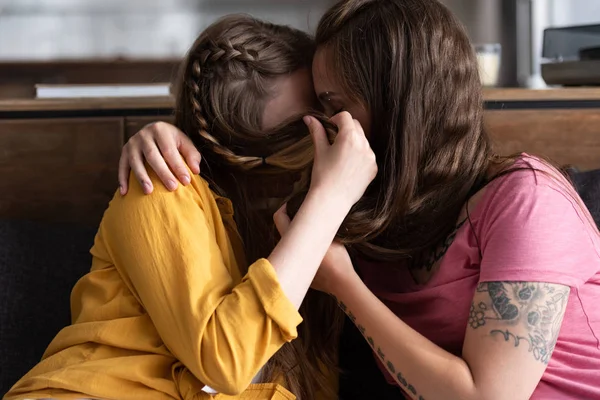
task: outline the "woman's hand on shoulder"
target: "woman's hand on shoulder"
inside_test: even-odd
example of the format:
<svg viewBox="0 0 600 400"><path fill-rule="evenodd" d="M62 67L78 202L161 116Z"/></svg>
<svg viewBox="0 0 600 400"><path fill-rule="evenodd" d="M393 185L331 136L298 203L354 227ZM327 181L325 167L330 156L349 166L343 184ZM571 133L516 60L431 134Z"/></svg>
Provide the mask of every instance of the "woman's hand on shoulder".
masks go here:
<svg viewBox="0 0 600 400"><path fill-rule="evenodd" d="M325 130L322 124L314 118L309 116L305 117L305 121L311 133L315 148L315 157L312 174L310 190L325 193L323 197L327 199L333 199L343 207L347 205L348 209L360 199L368 186L377 174L377 167L375 155L371 148L360 123L347 112L341 112L330 119L338 128L338 134L333 144L329 143Z"/></svg>
<svg viewBox="0 0 600 400"><path fill-rule="evenodd" d="M201 155L187 136L176 127L166 122L156 122L146 126L129 139L123 147L119 163L118 177L121 196L128 192L129 173L132 169L135 176L142 186L144 193L148 194L153 191L153 186L146 169L144 161L153 169L168 190L175 190L178 186L178 181L185 185L191 183L191 178L184 162L182 156L192 172L196 174L200 172Z"/></svg>

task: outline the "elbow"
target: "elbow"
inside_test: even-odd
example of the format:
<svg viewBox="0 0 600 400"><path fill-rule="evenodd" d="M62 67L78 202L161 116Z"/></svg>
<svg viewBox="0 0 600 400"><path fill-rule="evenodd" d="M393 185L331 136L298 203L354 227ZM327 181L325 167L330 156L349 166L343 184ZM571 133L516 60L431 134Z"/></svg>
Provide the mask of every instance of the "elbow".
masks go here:
<svg viewBox="0 0 600 400"><path fill-rule="evenodd" d="M204 362L189 369L198 380L218 393L229 396L237 396L244 392L252 382L254 378L259 371L258 363L248 363L232 355L225 357L226 351L211 357L206 357ZM255 364L258 368L254 368Z"/></svg>
<svg viewBox="0 0 600 400"><path fill-rule="evenodd" d="M247 368L243 368L239 362L226 362L224 358L220 357L207 357L202 362L198 362L198 359L190 360L181 360L186 369L182 377L177 378L184 381L191 380L201 384L198 390L207 388L205 386L220 394L228 396L237 396L243 393L250 385L257 372Z"/></svg>
<svg viewBox="0 0 600 400"><path fill-rule="evenodd" d="M274 353L271 349L276 349L275 346L262 346L261 342L271 343L269 337L265 338L248 336L242 337L234 327L217 320L215 324L209 324L194 347L196 350L190 354L200 354L197 358L189 359L192 372L196 378L219 393L230 396L236 396L245 391Z"/></svg>
<svg viewBox="0 0 600 400"><path fill-rule="evenodd" d="M513 399L528 398L530 396L522 397L513 392L514 393L508 393L501 388L495 387L495 384L491 387L479 387L474 385L467 390L463 390L456 394L453 398L457 400L501 400L509 398Z"/></svg>
<svg viewBox="0 0 600 400"><path fill-rule="evenodd" d="M470 398L474 400L502 400L508 398L519 398L517 397L507 397L501 393L481 393L481 392L474 395L473 394Z"/></svg>
<svg viewBox="0 0 600 400"><path fill-rule="evenodd" d="M208 377L205 380L205 384L218 393L229 396L240 396L248 387L252 382L253 377L248 378L246 377L236 377L232 375L219 374L218 376L213 375Z"/></svg>

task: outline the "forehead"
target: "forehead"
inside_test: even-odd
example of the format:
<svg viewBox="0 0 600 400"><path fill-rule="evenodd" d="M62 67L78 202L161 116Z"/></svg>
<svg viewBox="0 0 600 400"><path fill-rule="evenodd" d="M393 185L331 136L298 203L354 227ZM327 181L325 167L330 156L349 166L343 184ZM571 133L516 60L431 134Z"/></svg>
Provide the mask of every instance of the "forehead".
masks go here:
<svg viewBox="0 0 600 400"><path fill-rule="evenodd" d="M291 74L278 77L273 80L273 90L275 94L266 102L263 114L263 119L262 124L264 129L272 128L292 117L303 114L315 107L316 103L316 97L313 88L311 73L309 69L301 69Z"/></svg>

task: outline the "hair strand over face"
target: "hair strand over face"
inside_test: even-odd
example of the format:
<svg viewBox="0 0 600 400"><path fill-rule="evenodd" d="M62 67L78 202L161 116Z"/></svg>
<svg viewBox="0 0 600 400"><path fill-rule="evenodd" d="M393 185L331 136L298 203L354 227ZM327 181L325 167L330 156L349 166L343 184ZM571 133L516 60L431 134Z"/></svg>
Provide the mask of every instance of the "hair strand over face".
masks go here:
<svg viewBox="0 0 600 400"><path fill-rule="evenodd" d="M354 208L346 220L340 239L368 257L379 260L394 260L411 257L417 261L425 251L435 248L453 229L463 205L474 189L482 183L493 155L490 143L483 124L483 103L476 59L465 31L446 7L435 0L343 0L334 5L323 17L316 33L316 44L327 52L328 68L336 71L339 83L348 97L359 100L371 113L370 141L378 159L380 173L363 198Z"/></svg>

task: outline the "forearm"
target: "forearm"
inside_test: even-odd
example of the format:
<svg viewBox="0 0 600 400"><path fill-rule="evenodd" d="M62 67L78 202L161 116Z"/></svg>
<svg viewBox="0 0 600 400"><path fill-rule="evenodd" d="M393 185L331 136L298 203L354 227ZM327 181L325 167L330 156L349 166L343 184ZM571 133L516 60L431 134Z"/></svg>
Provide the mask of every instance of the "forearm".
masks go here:
<svg viewBox="0 0 600 400"><path fill-rule="evenodd" d="M194 325L195 321L191 320L189 326L201 333L192 344L197 345L181 355L191 363L185 366L196 365L192 371L202 382L221 393L232 395L238 394L245 390L252 379L282 345L297 337L296 327L303 321L292 304L277 288L277 278L273 270L266 261L262 260L251 266L249 272L242 283L236 286L232 292L222 297L209 319L201 325Z"/></svg>
<svg viewBox="0 0 600 400"><path fill-rule="evenodd" d="M378 299L370 291L356 275L346 281L335 294L343 308L359 329L390 373L403 389L414 399L425 399L429 400L442 399L475 399L480 398L468 365L462 358L455 356L436 345L411 328L397 317Z"/></svg>
<svg viewBox="0 0 600 400"><path fill-rule="evenodd" d="M292 221L288 230L268 258L276 272L282 289L291 302L299 308L324 257L346 215L349 211L350 205L334 202L321 196L320 193L310 192Z"/></svg>

